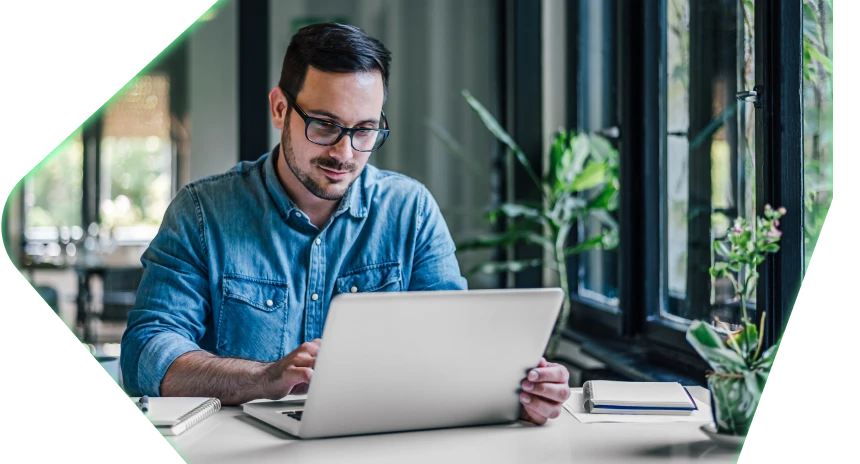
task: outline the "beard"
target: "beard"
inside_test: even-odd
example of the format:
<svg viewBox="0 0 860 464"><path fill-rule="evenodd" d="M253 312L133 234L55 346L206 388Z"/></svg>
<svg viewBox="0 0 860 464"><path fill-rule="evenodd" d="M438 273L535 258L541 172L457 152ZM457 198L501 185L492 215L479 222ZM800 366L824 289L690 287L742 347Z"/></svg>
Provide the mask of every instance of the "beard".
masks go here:
<svg viewBox="0 0 860 464"><path fill-rule="evenodd" d="M283 150L285 162L293 174L302 184L305 188L318 198L331 201L341 200L357 177L347 183L333 181L326 178L319 182L313 178L313 174L316 166L343 172L353 172L358 169L358 165L354 162L341 163L331 157L323 156L311 159L309 163L310 168L306 170L302 166L291 145L291 137L288 123L285 123L281 138L281 146Z"/></svg>

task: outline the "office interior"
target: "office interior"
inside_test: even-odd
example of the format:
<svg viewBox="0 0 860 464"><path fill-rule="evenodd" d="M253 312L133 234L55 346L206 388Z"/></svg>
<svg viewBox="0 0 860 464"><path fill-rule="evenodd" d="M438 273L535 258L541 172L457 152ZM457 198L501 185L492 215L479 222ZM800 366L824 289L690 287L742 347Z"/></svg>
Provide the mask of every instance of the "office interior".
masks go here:
<svg viewBox="0 0 860 464"><path fill-rule="evenodd" d="M556 361L568 367L573 388L590 379L675 381L704 387L708 367L685 340L685 329L692 320L721 321L720 330L733 330L740 322L739 306L727 279L713 279L707 270L718 258L712 245L741 217L751 220L769 204L786 207L779 255L763 264L757 290L749 302L757 320L766 311L765 342L773 345L783 331L832 198L832 2L825 0L788 0L803 11L802 22L776 27L766 1L641 0L637 2L585 0L415 0L235 0L219 2L21 182L4 209L3 232L8 255L61 319L87 345L119 383L119 344L141 274L140 257L157 230L167 205L179 189L190 182L231 169L240 161L257 159L275 146L280 134L269 121L267 93L276 85L289 37L303 25L331 21L355 24L384 43L393 52L389 95L384 107L392 131L384 147L371 156L370 164L410 176L426 185L437 201L457 244L499 233L504 223L488 221L488 213L506 203L540 204L540 193L512 152L490 133L462 95L465 89L501 123L539 174L550 169L553 137L561 129L602 141L609 149L618 187L617 206L573 222L568 242L572 247L609 230L601 246L565 257L571 314ZM560 286L560 278L544 248L528 241L457 252L461 270L473 289ZM504 272L479 272L499 260L542 264ZM803 40L784 40L801 27Z"/></svg>

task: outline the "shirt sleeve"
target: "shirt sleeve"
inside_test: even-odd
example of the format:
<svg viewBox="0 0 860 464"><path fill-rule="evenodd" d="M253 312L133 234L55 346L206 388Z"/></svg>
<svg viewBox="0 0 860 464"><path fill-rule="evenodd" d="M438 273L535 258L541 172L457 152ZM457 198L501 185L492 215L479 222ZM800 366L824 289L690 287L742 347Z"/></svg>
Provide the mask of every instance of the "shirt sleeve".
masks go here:
<svg viewBox="0 0 860 464"><path fill-rule="evenodd" d="M160 396L160 386L166 371L176 358L185 353L201 349L197 344L205 332L205 323L211 312L207 250L204 242L202 217L192 186L187 186L180 191L168 207L158 233L142 256L143 273L134 308L129 314L127 327L122 338L120 361L125 389L133 396Z"/></svg>
<svg viewBox="0 0 860 464"><path fill-rule="evenodd" d="M409 291L446 290L467 290L467 281L461 274L458 261L455 255L456 248L446 223L434 198L426 188L422 188L422 192L419 202L417 216L417 233L415 251L409 287Z"/></svg>

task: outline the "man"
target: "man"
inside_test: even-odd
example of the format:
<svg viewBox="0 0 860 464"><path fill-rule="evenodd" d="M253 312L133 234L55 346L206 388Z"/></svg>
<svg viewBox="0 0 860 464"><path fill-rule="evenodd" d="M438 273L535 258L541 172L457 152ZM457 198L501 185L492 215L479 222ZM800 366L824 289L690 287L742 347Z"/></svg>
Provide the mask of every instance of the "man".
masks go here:
<svg viewBox="0 0 860 464"><path fill-rule="evenodd" d="M388 127L382 107L387 95L390 54L383 44L353 26L326 24L304 27L293 38L285 56L279 85L269 93L271 120L282 133L279 145L255 162L245 162L226 173L191 183L179 192L167 210L161 228L143 256L144 274L122 343L121 362L125 386L131 394L157 396L214 396L229 406L260 398L276 399L305 390L310 381L329 302L335 293L466 289L466 281L460 274L454 244L436 203L425 187L412 179L367 165L368 157L387 139ZM522 418L540 424L559 415L561 403L569 397L568 373L562 366L541 361L522 382Z"/></svg>

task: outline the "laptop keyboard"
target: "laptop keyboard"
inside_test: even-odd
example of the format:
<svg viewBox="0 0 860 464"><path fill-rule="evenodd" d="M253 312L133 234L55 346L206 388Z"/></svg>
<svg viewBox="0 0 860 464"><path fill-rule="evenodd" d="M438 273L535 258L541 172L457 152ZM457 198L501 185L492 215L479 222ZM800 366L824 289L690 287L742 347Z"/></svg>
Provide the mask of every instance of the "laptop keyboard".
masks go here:
<svg viewBox="0 0 860 464"><path fill-rule="evenodd" d="M303 411L284 411L286 412L282 412L282 414L285 414L294 419L299 421L302 419L302 415Z"/></svg>

